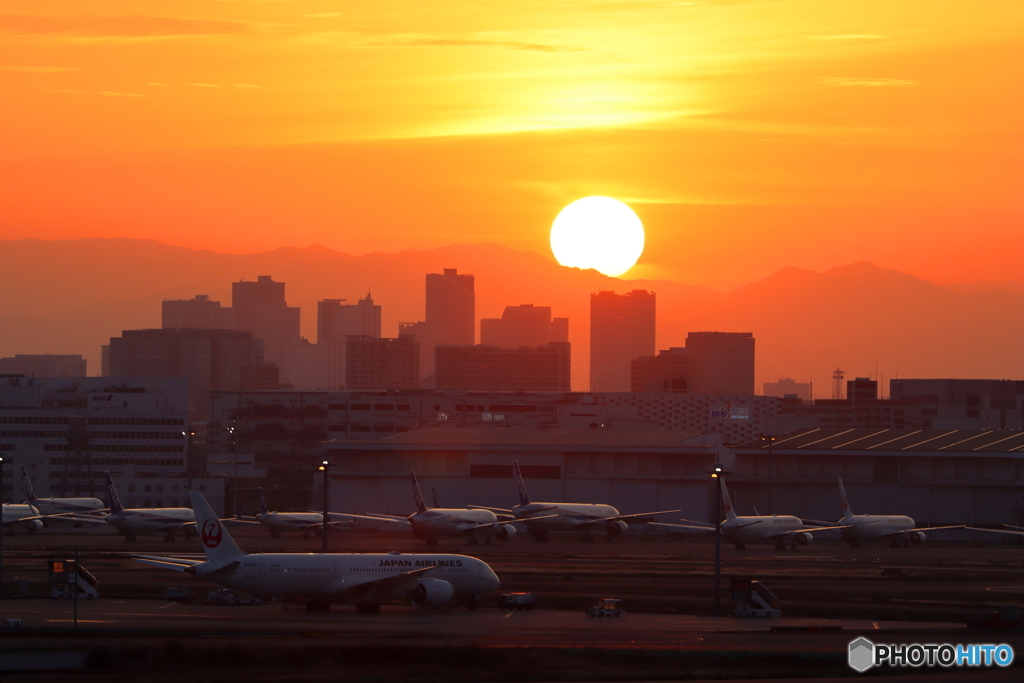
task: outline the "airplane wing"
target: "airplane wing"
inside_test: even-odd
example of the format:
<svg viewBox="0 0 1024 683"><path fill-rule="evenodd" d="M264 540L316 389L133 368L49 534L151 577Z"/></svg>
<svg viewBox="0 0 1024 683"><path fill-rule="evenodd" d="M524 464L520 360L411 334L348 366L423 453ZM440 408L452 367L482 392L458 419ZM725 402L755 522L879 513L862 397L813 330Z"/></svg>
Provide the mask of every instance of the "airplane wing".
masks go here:
<svg viewBox="0 0 1024 683"><path fill-rule="evenodd" d="M361 582L349 583L344 588L343 593L353 597L376 599L398 596L409 593L415 589L417 580L422 574L434 570L436 566L428 566L415 569L405 573L391 576L381 579L367 579Z"/></svg>
<svg viewBox="0 0 1024 683"><path fill-rule="evenodd" d="M967 526L966 529L970 530L997 533L1018 536L1024 536L1024 531L1005 529L982 528ZM1017 529L1019 527L1013 527L1013 529ZM1011 525L1003 525L1006 526L1013 526Z"/></svg>
<svg viewBox="0 0 1024 683"><path fill-rule="evenodd" d="M480 509L489 510L493 512L499 512L511 514L513 512L509 509L505 509L501 508L482 506L476 505L468 505L467 508L472 509Z"/></svg>
<svg viewBox="0 0 1024 683"><path fill-rule="evenodd" d="M132 559L141 563L159 568L183 572L194 565L201 564L203 560L194 560L155 556L133 555Z"/></svg>
<svg viewBox="0 0 1024 683"><path fill-rule="evenodd" d="M901 537L917 531L927 531L949 529L961 529L966 528L967 525L946 525L948 526L924 527L920 527L902 530L883 535L883 538Z"/></svg>
<svg viewBox="0 0 1024 683"><path fill-rule="evenodd" d="M670 523L651 522L650 525L668 527L682 530L693 533L713 533L716 531L715 527L711 527L690 525L686 525Z"/></svg>
<svg viewBox="0 0 1024 683"><path fill-rule="evenodd" d="M845 525L841 526L808 527L806 527L768 536L769 539L776 539L787 538L802 533L812 533L820 531L831 531L849 528L853 525Z"/></svg>
<svg viewBox="0 0 1024 683"><path fill-rule="evenodd" d="M399 523L408 526L412 526L407 519L403 517L382 515L360 514L339 513L346 517L356 519L362 519L381 522ZM339 524L345 522L332 522L329 524Z"/></svg>
<svg viewBox="0 0 1024 683"><path fill-rule="evenodd" d="M614 517L605 518L605 521L616 521L648 516L653 516L674 513L680 512L682 510L670 510L668 511L664 511L623 515L614 516ZM601 521L600 519L595 521Z"/></svg>
<svg viewBox="0 0 1024 683"><path fill-rule="evenodd" d="M811 523L810 524L818 525L820 527L826 527L831 525L833 526L837 524L836 522L821 520L803 519L802 517L802 522L805 524Z"/></svg>
<svg viewBox="0 0 1024 683"><path fill-rule="evenodd" d="M466 527L465 530L472 530L490 527L495 525L510 524L517 522L529 522L556 517L560 515L545 515L543 516L534 517L523 519L518 519L514 518L508 519L500 519L496 522L487 522L474 525L475 526Z"/></svg>

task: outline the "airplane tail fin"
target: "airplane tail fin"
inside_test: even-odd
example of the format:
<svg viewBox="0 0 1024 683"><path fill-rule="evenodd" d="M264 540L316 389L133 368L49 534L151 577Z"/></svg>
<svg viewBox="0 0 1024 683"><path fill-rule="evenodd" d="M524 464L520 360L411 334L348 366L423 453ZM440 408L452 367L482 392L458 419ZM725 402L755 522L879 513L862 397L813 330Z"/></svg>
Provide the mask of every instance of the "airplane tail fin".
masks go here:
<svg viewBox="0 0 1024 683"><path fill-rule="evenodd" d="M105 472L106 487L107 487L108 506L110 510L110 513L115 514L124 511L124 509L119 499L115 484L109 472Z"/></svg>
<svg viewBox="0 0 1024 683"><path fill-rule="evenodd" d="M854 515L853 514L849 505L848 499L841 477L838 478L840 494L840 499L842 515L842 519L846 519Z"/></svg>
<svg viewBox="0 0 1024 683"><path fill-rule="evenodd" d="M727 519L730 520L737 517L723 477L718 476L721 489L723 505Z"/></svg>
<svg viewBox="0 0 1024 683"><path fill-rule="evenodd" d="M520 502L521 506L529 505L530 502L525 483L519 466L517 461L514 461L513 466L515 479L517 484Z"/></svg>
<svg viewBox="0 0 1024 683"><path fill-rule="evenodd" d="M416 478L414 472L410 472L413 488L415 504L418 512L422 513L427 511L427 507L424 500L420 487Z"/></svg>
<svg viewBox="0 0 1024 683"><path fill-rule="evenodd" d="M432 490L433 504L434 508L439 508L441 507L439 503L436 488L432 486Z"/></svg>
<svg viewBox="0 0 1024 683"><path fill-rule="evenodd" d="M268 514L269 510L267 505L262 487L258 488L259 496L259 501L261 512L261 514Z"/></svg>
<svg viewBox="0 0 1024 683"><path fill-rule="evenodd" d="M189 497L195 515L197 527L207 561L214 561L236 557L247 554L238 547L238 546L202 494L196 491L189 491Z"/></svg>
<svg viewBox="0 0 1024 683"><path fill-rule="evenodd" d="M21 465L22 481L27 501L30 505L34 505L37 499L28 474L24 465Z"/></svg>

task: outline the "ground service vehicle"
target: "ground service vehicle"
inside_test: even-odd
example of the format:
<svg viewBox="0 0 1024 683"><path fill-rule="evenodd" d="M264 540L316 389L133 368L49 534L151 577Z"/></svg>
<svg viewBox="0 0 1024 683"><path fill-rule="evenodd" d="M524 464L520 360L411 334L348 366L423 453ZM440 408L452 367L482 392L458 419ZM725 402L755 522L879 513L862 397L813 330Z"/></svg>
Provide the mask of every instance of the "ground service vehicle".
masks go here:
<svg viewBox="0 0 1024 683"><path fill-rule="evenodd" d="M498 608L508 610L531 610L535 603L534 595L531 593L507 593L499 596L498 601Z"/></svg>

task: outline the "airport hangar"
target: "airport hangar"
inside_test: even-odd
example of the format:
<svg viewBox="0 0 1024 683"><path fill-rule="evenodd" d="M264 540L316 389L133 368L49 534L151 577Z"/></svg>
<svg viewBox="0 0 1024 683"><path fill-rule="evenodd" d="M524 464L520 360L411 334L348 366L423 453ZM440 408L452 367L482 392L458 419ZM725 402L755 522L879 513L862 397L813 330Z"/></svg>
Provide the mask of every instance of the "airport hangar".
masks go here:
<svg viewBox="0 0 1024 683"><path fill-rule="evenodd" d="M324 445L330 465L330 508L335 511L407 513L414 509L408 472L416 472L429 504L433 486L442 507L481 505L510 508L519 502L511 471L513 459L521 464L532 501L609 503L625 514L681 508L678 518L714 521L714 491L709 474L716 462L725 466L730 493L738 514L791 514L810 519L833 520L841 517L837 477L843 477L852 510L857 514L907 514L921 526L956 524L992 526L1020 522L1024 509L1024 432L1017 430L803 429L777 436L773 441L758 439L726 449L718 432L655 430L466 427L455 429L423 428L391 436L380 441L344 440ZM938 538L967 539L970 532L940 531Z"/></svg>

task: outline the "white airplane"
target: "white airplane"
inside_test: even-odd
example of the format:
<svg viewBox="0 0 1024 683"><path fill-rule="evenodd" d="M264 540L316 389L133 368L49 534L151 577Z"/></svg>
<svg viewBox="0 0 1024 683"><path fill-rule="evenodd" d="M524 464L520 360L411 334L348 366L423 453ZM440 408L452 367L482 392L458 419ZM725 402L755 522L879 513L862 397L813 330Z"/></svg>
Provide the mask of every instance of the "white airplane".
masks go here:
<svg viewBox="0 0 1024 683"><path fill-rule="evenodd" d="M304 539L308 539L311 531L318 536L322 533L323 517L322 513L308 512L273 512L269 510L265 500L263 489L259 488L259 496L261 512L253 518L242 518L236 521L255 521L267 528L273 538L277 540L283 532L301 532ZM352 526L350 521L328 521L328 526ZM339 513L328 513L329 520Z"/></svg>
<svg viewBox="0 0 1024 683"><path fill-rule="evenodd" d="M408 599L424 607L444 607L457 600L475 605L476 596L498 589L501 582L488 565L477 558L451 554L322 554L274 553L248 554L240 549L202 495L193 491L189 495L197 516L206 561L153 556L135 555L136 560L148 565L187 573L226 587L258 595L304 601L310 611L327 611L331 603L354 604L358 613L379 612L381 602Z"/></svg>
<svg viewBox="0 0 1024 683"><path fill-rule="evenodd" d="M483 506L469 506L475 508L513 515L516 521L525 523L528 532L539 542L549 541L548 533L554 531L570 531L583 533L580 543L593 543L592 531L603 528L609 540L623 535L629 529L625 520L679 512L675 510L624 515L611 505L567 503L531 503L518 463L514 460L513 469L518 489L520 504L510 510Z"/></svg>
<svg viewBox="0 0 1024 683"><path fill-rule="evenodd" d="M420 487L414 473L410 472L417 511L407 517L381 514L348 515L355 518L402 524L411 529L415 538L425 540L428 545L437 545L439 537L467 537L469 545L478 545L481 537L490 542L491 537L504 541L510 541L516 537L516 529L511 523L514 519L501 519L491 510L478 508L464 509L427 508ZM436 490L434 497L436 505Z"/></svg>
<svg viewBox="0 0 1024 683"><path fill-rule="evenodd" d="M26 504L10 504L4 503L0 512L0 525L6 535L11 536L15 535L15 526L22 525L28 533L33 533L44 526L41 520L45 517L30 505Z"/></svg>
<svg viewBox="0 0 1024 683"><path fill-rule="evenodd" d="M125 537L126 541L135 542L137 535L154 534L163 534L166 541L173 541L175 532L182 532L187 539L196 534L194 513L190 508L147 508L125 509L120 502L114 482L109 472L105 472L110 514L103 519ZM77 520L88 520L91 518L79 516Z"/></svg>
<svg viewBox="0 0 1024 683"><path fill-rule="evenodd" d="M901 543L905 545L923 543L927 538L924 531L931 530L965 528L966 525L954 525L918 528L914 520L908 516L898 515L854 515L851 510L841 477L838 478L841 508L843 516L836 524L841 527L844 539L854 548L860 547L860 541L881 539L890 541L890 547L898 547Z"/></svg>
<svg viewBox="0 0 1024 683"><path fill-rule="evenodd" d="M807 545L813 542L813 532L828 530L835 530L836 526L816 527L807 527L800 518L789 515L774 515L740 516L736 514L723 477L718 476L726 518L721 524L721 531L737 550L745 549L747 543L775 543L776 550L785 550L787 542L794 548L798 545ZM691 532L706 533L715 533L717 527L701 522L685 525L651 522L656 525L683 529Z"/></svg>
<svg viewBox="0 0 1024 683"><path fill-rule="evenodd" d="M35 493L25 466L21 464L22 481L28 504L34 507L43 515L67 513L77 513L86 514L103 512L107 509L102 500L95 498L38 498ZM97 517L94 521L100 522L101 518Z"/></svg>

